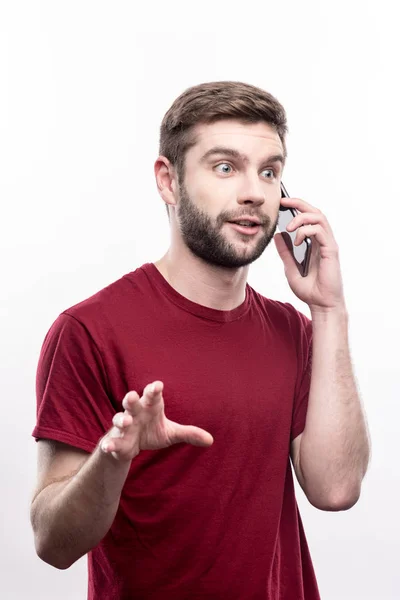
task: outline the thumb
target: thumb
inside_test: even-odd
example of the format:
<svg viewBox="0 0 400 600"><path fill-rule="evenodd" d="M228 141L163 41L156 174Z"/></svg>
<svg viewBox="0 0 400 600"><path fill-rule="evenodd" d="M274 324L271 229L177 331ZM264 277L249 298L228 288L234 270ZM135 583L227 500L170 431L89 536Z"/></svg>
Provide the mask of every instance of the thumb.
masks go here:
<svg viewBox="0 0 400 600"><path fill-rule="evenodd" d="M173 425L169 433L169 437L172 444L185 442L197 446L209 446L213 444L214 440L211 434L201 428L194 426L187 426L172 422L169 424Z"/></svg>

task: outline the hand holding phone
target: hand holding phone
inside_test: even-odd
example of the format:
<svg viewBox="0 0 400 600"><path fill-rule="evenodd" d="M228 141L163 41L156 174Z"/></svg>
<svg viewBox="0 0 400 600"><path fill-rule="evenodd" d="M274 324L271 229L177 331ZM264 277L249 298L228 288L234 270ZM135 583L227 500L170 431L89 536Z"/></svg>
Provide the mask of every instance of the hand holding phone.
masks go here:
<svg viewBox="0 0 400 600"><path fill-rule="evenodd" d="M312 245L311 238L305 237L304 241L298 246L293 245L296 237L297 230L288 232L286 228L287 226L299 212L295 208L287 207L280 205L278 222L277 226L282 235L285 242L288 248L292 254L300 274L304 277L306 277L308 273ZM283 183L281 181L281 197L290 197Z"/></svg>

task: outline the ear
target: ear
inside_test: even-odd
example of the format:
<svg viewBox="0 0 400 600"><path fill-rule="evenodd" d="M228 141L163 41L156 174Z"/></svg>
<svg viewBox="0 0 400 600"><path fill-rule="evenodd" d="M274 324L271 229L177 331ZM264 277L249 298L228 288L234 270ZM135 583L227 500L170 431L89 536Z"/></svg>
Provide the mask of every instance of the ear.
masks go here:
<svg viewBox="0 0 400 600"><path fill-rule="evenodd" d="M159 193L165 203L171 206L176 206L176 198L178 194L178 183L176 171L173 166L167 158L163 156L159 156L154 165L154 170Z"/></svg>

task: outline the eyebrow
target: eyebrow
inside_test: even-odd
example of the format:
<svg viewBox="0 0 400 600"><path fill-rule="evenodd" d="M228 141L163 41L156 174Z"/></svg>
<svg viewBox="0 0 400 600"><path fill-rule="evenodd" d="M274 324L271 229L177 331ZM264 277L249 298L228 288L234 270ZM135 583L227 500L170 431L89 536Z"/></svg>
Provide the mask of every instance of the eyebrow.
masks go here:
<svg viewBox="0 0 400 600"><path fill-rule="evenodd" d="M232 157L239 160L248 165L249 161L247 156L241 153L235 149L223 146L215 146L206 152L200 159L200 163L205 163L210 158L215 155L223 155ZM280 162L283 166L285 162L284 156L281 154L276 154L268 157L262 163L271 163Z"/></svg>

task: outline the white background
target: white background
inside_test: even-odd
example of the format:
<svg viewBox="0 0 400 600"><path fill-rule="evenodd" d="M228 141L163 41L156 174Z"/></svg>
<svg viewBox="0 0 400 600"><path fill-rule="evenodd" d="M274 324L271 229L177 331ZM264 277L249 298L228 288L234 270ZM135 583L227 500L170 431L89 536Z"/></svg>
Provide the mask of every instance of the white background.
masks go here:
<svg viewBox="0 0 400 600"><path fill-rule="evenodd" d="M1 596L6 600L74 600L86 598L86 558L64 572L42 563L35 555L29 519L30 498L35 484L36 448L31 433L35 423L35 375L40 348L46 332L59 313L146 262L158 260L169 245L169 226L164 205L157 192L152 168L158 153L158 133L162 117L174 99L187 87L206 81L235 80L255 84L272 93L286 107L290 132L287 138L289 156L283 179L290 194L304 199L325 212L338 240L350 325L350 339L354 368L372 434L373 455L360 500L350 511L333 514L312 508L296 482L297 495L323 600L392 600L400 598L399 559L399 471L397 466L399 401L399 248L398 239L400 98L398 86L398 19L395 2L290 2L150 3L87 1L52 2L3 0L0 10L0 175L1 221L1 393L3 426L0 440ZM310 317L309 308L292 294L285 277L282 263L273 243L250 269L249 283L265 296L289 302Z"/></svg>

